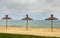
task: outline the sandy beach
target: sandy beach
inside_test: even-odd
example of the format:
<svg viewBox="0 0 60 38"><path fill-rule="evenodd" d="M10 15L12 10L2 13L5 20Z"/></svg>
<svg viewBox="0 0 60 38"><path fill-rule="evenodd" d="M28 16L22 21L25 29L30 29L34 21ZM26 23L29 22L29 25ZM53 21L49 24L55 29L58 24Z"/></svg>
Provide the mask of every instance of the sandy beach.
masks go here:
<svg viewBox="0 0 60 38"><path fill-rule="evenodd" d="M48 36L52 37L52 36L56 37L60 37L60 28L54 28L54 30L55 31L51 32L51 28L30 28L27 30L26 31L25 27L15 27L9 26L6 31L6 27L2 26L0 26L0 33L5 33L18 34L23 34L30 35L43 36Z"/></svg>

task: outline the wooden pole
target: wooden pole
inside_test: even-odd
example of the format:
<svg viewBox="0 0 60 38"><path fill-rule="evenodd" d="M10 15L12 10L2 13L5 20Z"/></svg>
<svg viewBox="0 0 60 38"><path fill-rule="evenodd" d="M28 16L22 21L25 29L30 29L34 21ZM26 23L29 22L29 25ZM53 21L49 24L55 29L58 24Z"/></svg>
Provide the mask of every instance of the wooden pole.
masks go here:
<svg viewBox="0 0 60 38"><path fill-rule="evenodd" d="M6 31L7 29L7 24L8 20L6 18Z"/></svg>
<svg viewBox="0 0 60 38"><path fill-rule="evenodd" d="M53 32L53 20L51 20L51 32Z"/></svg>
<svg viewBox="0 0 60 38"><path fill-rule="evenodd" d="M25 21L27 21L26 24L26 30L28 30L28 20Z"/></svg>

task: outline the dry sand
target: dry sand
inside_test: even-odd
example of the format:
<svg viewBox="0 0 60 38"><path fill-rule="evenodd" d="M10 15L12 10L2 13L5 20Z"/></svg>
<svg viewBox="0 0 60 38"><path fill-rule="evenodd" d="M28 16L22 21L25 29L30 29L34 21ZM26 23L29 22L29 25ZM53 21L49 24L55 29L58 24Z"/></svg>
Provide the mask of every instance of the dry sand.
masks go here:
<svg viewBox="0 0 60 38"><path fill-rule="evenodd" d="M51 36L52 38L52 36L56 37L60 37L60 28L54 28L54 30L55 31L51 32L51 28L30 28L27 30L26 31L25 27L8 27L8 28L6 31L6 27L4 27L0 26L0 33L6 33L19 34L23 34L30 35L43 36Z"/></svg>

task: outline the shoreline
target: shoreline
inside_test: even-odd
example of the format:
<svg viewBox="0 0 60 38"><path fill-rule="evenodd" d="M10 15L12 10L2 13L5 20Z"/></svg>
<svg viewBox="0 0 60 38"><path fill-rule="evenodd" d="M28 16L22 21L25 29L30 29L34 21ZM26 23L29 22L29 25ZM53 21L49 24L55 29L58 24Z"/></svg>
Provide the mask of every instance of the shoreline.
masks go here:
<svg viewBox="0 0 60 38"><path fill-rule="evenodd" d="M16 26L18 27L14 26L8 26L7 31L5 26L0 26L0 33L6 33L17 34L21 34L32 35L41 36L45 36L56 37L60 37L60 28L54 28L54 30L55 31L51 32L51 28L30 28L30 26L28 30L26 30L26 27L20 27Z"/></svg>

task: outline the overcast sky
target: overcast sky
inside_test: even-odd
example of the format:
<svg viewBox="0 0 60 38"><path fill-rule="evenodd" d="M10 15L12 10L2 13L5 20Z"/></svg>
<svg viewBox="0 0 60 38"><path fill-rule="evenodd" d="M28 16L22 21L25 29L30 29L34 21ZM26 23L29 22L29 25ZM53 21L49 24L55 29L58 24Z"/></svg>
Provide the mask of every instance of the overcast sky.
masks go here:
<svg viewBox="0 0 60 38"><path fill-rule="evenodd" d="M26 14L30 15L28 16L34 19L35 20L44 20L46 18L50 17L50 14L54 14L54 17L56 17L60 19L60 0L0 0L0 18L4 17L6 14L10 16L9 17L13 18L15 20L20 20L25 17Z"/></svg>

